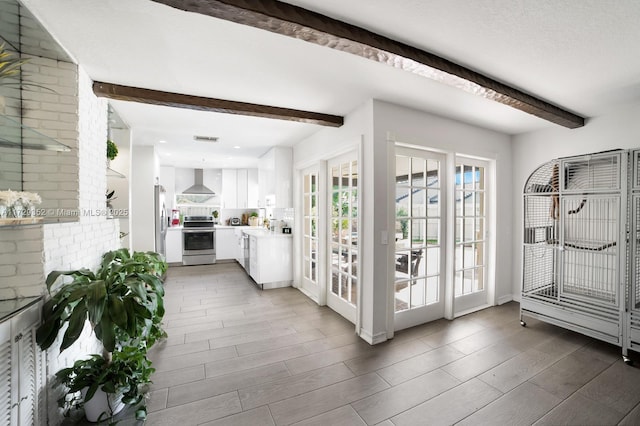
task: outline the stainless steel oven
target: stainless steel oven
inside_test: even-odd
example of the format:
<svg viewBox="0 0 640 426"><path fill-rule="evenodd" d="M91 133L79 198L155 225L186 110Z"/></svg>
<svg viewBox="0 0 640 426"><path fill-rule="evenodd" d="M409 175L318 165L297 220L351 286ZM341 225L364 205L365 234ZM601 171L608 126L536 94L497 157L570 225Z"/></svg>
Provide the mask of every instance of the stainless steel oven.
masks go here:
<svg viewBox="0 0 640 426"><path fill-rule="evenodd" d="M183 265L190 265L213 264L216 260L215 233L214 220L212 216L185 216L183 224L182 238L183 256Z"/></svg>

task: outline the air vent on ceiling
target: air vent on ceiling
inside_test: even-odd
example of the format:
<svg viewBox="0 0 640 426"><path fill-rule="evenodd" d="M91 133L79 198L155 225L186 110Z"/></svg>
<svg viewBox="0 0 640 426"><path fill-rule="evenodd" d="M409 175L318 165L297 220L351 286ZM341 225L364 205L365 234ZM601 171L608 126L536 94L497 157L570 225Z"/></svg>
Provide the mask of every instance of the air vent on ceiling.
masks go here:
<svg viewBox="0 0 640 426"><path fill-rule="evenodd" d="M208 136L200 136L196 135L195 137L194 135L194 140L204 142L210 142L214 143L218 141L219 138L218 137Z"/></svg>

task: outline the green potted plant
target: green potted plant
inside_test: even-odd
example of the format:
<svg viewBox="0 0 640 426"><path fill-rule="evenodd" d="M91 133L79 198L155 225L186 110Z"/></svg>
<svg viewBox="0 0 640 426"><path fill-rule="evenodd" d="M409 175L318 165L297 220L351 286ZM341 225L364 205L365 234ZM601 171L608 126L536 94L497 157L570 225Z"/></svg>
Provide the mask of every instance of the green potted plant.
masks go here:
<svg viewBox="0 0 640 426"><path fill-rule="evenodd" d="M218 210L214 210L212 213L213 219L214 217L214 222L217 223L218 223L218 220L219 214Z"/></svg>
<svg viewBox="0 0 640 426"><path fill-rule="evenodd" d="M118 148L116 144L111 140L107 139L107 149L106 153L107 159L111 161L111 160L115 159L118 154Z"/></svg>
<svg viewBox="0 0 640 426"><path fill-rule="evenodd" d="M97 354L90 355L89 358L76 361L72 367L62 369L56 373L56 384L64 386L68 389L67 395L72 397L63 396L58 402L67 413L79 406L84 408L87 419L91 421L98 421L117 413L126 405L136 405L141 403L144 397L144 391L150 381L150 376L155 370L146 356L145 352L133 347L125 347L118 351L114 352L110 361ZM143 418L146 414L143 407L136 413L136 417ZM106 400L107 408L103 406Z"/></svg>
<svg viewBox="0 0 640 426"><path fill-rule="evenodd" d="M166 263L155 253L129 253L126 248L105 253L97 273L84 269L69 271L53 271L47 277L46 284L51 296L43 305L42 322L36 332L36 341L43 351L50 348L64 330L59 351L64 351L78 339L87 320L103 347L102 353L91 355L88 359L79 361L72 367L58 372L58 382L68 387L67 396L59 401L68 413L72 407L81 406L96 397L97 388L108 397L102 410L109 417L116 413L110 403L109 395L123 395L117 398L126 404L136 404L142 401L145 390L143 385L149 382L151 364L146 357L147 350L160 338L166 336L160 324L164 313L163 297L164 291L160 277L166 270ZM86 388L82 398L74 396L80 388ZM70 281L57 284L61 276L71 277ZM144 406L139 414L145 413Z"/></svg>
<svg viewBox="0 0 640 426"><path fill-rule="evenodd" d="M251 212L249 216L249 225L252 226L259 226L259 216L257 212Z"/></svg>

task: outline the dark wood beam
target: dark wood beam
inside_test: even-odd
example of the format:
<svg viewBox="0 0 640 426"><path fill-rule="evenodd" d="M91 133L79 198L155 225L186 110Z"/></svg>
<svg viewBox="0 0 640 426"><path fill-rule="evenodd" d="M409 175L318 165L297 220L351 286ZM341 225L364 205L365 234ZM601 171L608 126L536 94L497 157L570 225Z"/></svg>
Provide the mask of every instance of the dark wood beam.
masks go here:
<svg viewBox="0 0 640 426"><path fill-rule="evenodd" d="M584 126L584 118L498 81L421 49L402 43L364 29L300 7L274 0L153 0L184 11L197 13L269 31L346 52L430 78L465 91L506 105L568 128L576 128Z"/></svg>
<svg viewBox="0 0 640 426"><path fill-rule="evenodd" d="M100 82L93 82L93 91L98 97L157 105L205 111L251 116L284 120L334 127L339 127L343 125L345 119L341 116L263 105L181 94Z"/></svg>

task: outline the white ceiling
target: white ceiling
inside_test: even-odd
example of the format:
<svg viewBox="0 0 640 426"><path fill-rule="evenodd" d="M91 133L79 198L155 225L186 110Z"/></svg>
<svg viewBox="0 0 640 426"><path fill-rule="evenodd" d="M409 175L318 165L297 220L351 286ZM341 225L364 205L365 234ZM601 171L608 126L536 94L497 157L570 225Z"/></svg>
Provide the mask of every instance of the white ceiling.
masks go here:
<svg viewBox="0 0 640 426"><path fill-rule="evenodd" d="M403 71L344 53L249 27L178 10L147 0L22 0L95 81L326 113L344 116L370 98L386 100L510 134L516 134L556 125L513 109ZM362 27L437 54L586 117L598 116L622 104L640 100L640 0L333 0L290 0L288 2ZM162 163L185 167L251 167L270 145L292 145L322 128L315 125L113 101L112 105L133 130L135 144L156 144ZM218 144L193 142L193 135L220 136Z"/></svg>

